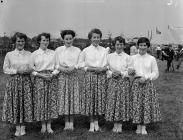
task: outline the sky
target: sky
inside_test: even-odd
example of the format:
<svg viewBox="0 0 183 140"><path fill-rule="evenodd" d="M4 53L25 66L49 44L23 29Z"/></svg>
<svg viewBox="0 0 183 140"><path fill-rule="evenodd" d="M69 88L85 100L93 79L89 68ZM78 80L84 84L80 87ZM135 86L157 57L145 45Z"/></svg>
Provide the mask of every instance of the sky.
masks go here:
<svg viewBox="0 0 183 140"><path fill-rule="evenodd" d="M86 38L89 31L93 28L100 28L103 34L103 38L107 37L109 33L112 33L112 37L114 37L122 34L128 37L137 36L147 36L148 30L153 30L153 34L154 34L156 27L162 32L166 32L168 25L175 27L183 27L183 16L181 15L183 12L183 0L3 0L3 3L0 3L0 36L7 35L12 35L14 32L19 31L25 33L31 37L35 36L43 32L47 32L51 33L52 37L60 38L60 31L66 29L73 29L77 33L77 37Z"/></svg>

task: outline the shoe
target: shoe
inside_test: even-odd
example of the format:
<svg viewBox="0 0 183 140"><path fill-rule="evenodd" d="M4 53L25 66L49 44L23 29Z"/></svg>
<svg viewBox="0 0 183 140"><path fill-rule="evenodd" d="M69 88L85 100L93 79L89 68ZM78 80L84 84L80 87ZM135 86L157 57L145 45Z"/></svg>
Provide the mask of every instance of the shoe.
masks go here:
<svg viewBox="0 0 183 140"><path fill-rule="evenodd" d="M69 130L74 130L73 122L69 122Z"/></svg>
<svg viewBox="0 0 183 140"><path fill-rule="evenodd" d="M45 133L46 131L46 124L44 124L46 123L42 124L41 133Z"/></svg>
<svg viewBox="0 0 183 140"><path fill-rule="evenodd" d="M141 134L143 135L147 135L146 126L142 126Z"/></svg>
<svg viewBox="0 0 183 140"><path fill-rule="evenodd" d="M69 127L70 123L69 122L65 122L65 125L64 130L69 130Z"/></svg>
<svg viewBox="0 0 183 140"><path fill-rule="evenodd" d="M118 125L117 129L117 133L122 133L122 124L118 124L117 127Z"/></svg>
<svg viewBox="0 0 183 140"><path fill-rule="evenodd" d="M48 129L47 127L47 132L52 134L54 131L50 128Z"/></svg>
<svg viewBox="0 0 183 140"><path fill-rule="evenodd" d="M51 127L51 122L50 122L48 123L47 124L47 132L52 134L54 132Z"/></svg>
<svg viewBox="0 0 183 140"><path fill-rule="evenodd" d="M141 128L142 130L141 125L137 125L136 135L137 134L141 134Z"/></svg>
<svg viewBox="0 0 183 140"><path fill-rule="evenodd" d="M16 129L15 136L21 136L20 132L21 134L20 130L21 132L20 127L20 126L16 126Z"/></svg>
<svg viewBox="0 0 183 140"><path fill-rule="evenodd" d="M94 132L94 123L92 122L91 121L90 126L89 132Z"/></svg>
<svg viewBox="0 0 183 140"><path fill-rule="evenodd" d="M97 131L101 131L101 130L98 124L98 121L94 121L94 130Z"/></svg>
<svg viewBox="0 0 183 140"><path fill-rule="evenodd" d="M25 130L25 126L21 126L20 129L20 135L22 136L26 134Z"/></svg>
<svg viewBox="0 0 183 140"><path fill-rule="evenodd" d="M112 132L116 133L117 131L117 129L115 125L112 130Z"/></svg>

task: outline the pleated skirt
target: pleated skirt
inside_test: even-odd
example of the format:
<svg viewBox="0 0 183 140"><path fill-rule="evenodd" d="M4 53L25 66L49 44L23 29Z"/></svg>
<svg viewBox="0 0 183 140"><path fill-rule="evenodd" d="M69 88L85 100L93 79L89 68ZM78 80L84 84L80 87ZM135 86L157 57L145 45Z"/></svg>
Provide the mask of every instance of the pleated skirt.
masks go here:
<svg viewBox="0 0 183 140"><path fill-rule="evenodd" d="M12 75L9 77L8 77L5 88L5 92L3 106L2 117L2 121L7 122L14 124L18 124L28 122L32 122L33 120L33 103L32 84L31 79L29 74L15 74L17 75Z"/></svg>

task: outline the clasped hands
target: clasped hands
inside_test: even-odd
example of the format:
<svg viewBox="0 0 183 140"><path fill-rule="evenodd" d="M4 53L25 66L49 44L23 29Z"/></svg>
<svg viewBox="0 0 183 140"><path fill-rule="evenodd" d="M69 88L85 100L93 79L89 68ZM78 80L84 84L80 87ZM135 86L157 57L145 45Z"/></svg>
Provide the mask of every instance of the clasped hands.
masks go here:
<svg viewBox="0 0 183 140"><path fill-rule="evenodd" d="M133 68L129 68L128 71L128 75L131 76L135 76L135 70ZM142 85L143 84L145 83L149 80L147 79L146 78L142 76L143 77L140 77L139 81Z"/></svg>
<svg viewBox="0 0 183 140"><path fill-rule="evenodd" d="M17 68L17 73L20 74L30 74L33 70L27 63L26 65L20 66Z"/></svg>

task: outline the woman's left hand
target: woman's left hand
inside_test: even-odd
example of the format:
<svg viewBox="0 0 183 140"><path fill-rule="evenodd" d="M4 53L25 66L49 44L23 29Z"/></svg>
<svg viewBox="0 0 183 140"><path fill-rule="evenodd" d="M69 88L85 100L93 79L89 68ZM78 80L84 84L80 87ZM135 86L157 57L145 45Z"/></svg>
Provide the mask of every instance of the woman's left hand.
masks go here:
<svg viewBox="0 0 183 140"><path fill-rule="evenodd" d="M76 68L73 66L69 67L68 67L66 71L68 72L66 73L71 73L75 72Z"/></svg>
<svg viewBox="0 0 183 140"><path fill-rule="evenodd" d="M97 73L101 73L107 71L107 68L105 67L100 67L96 68L95 72Z"/></svg>
<svg viewBox="0 0 183 140"><path fill-rule="evenodd" d="M142 84L146 83L146 78L145 77L141 77L139 80L140 83Z"/></svg>

